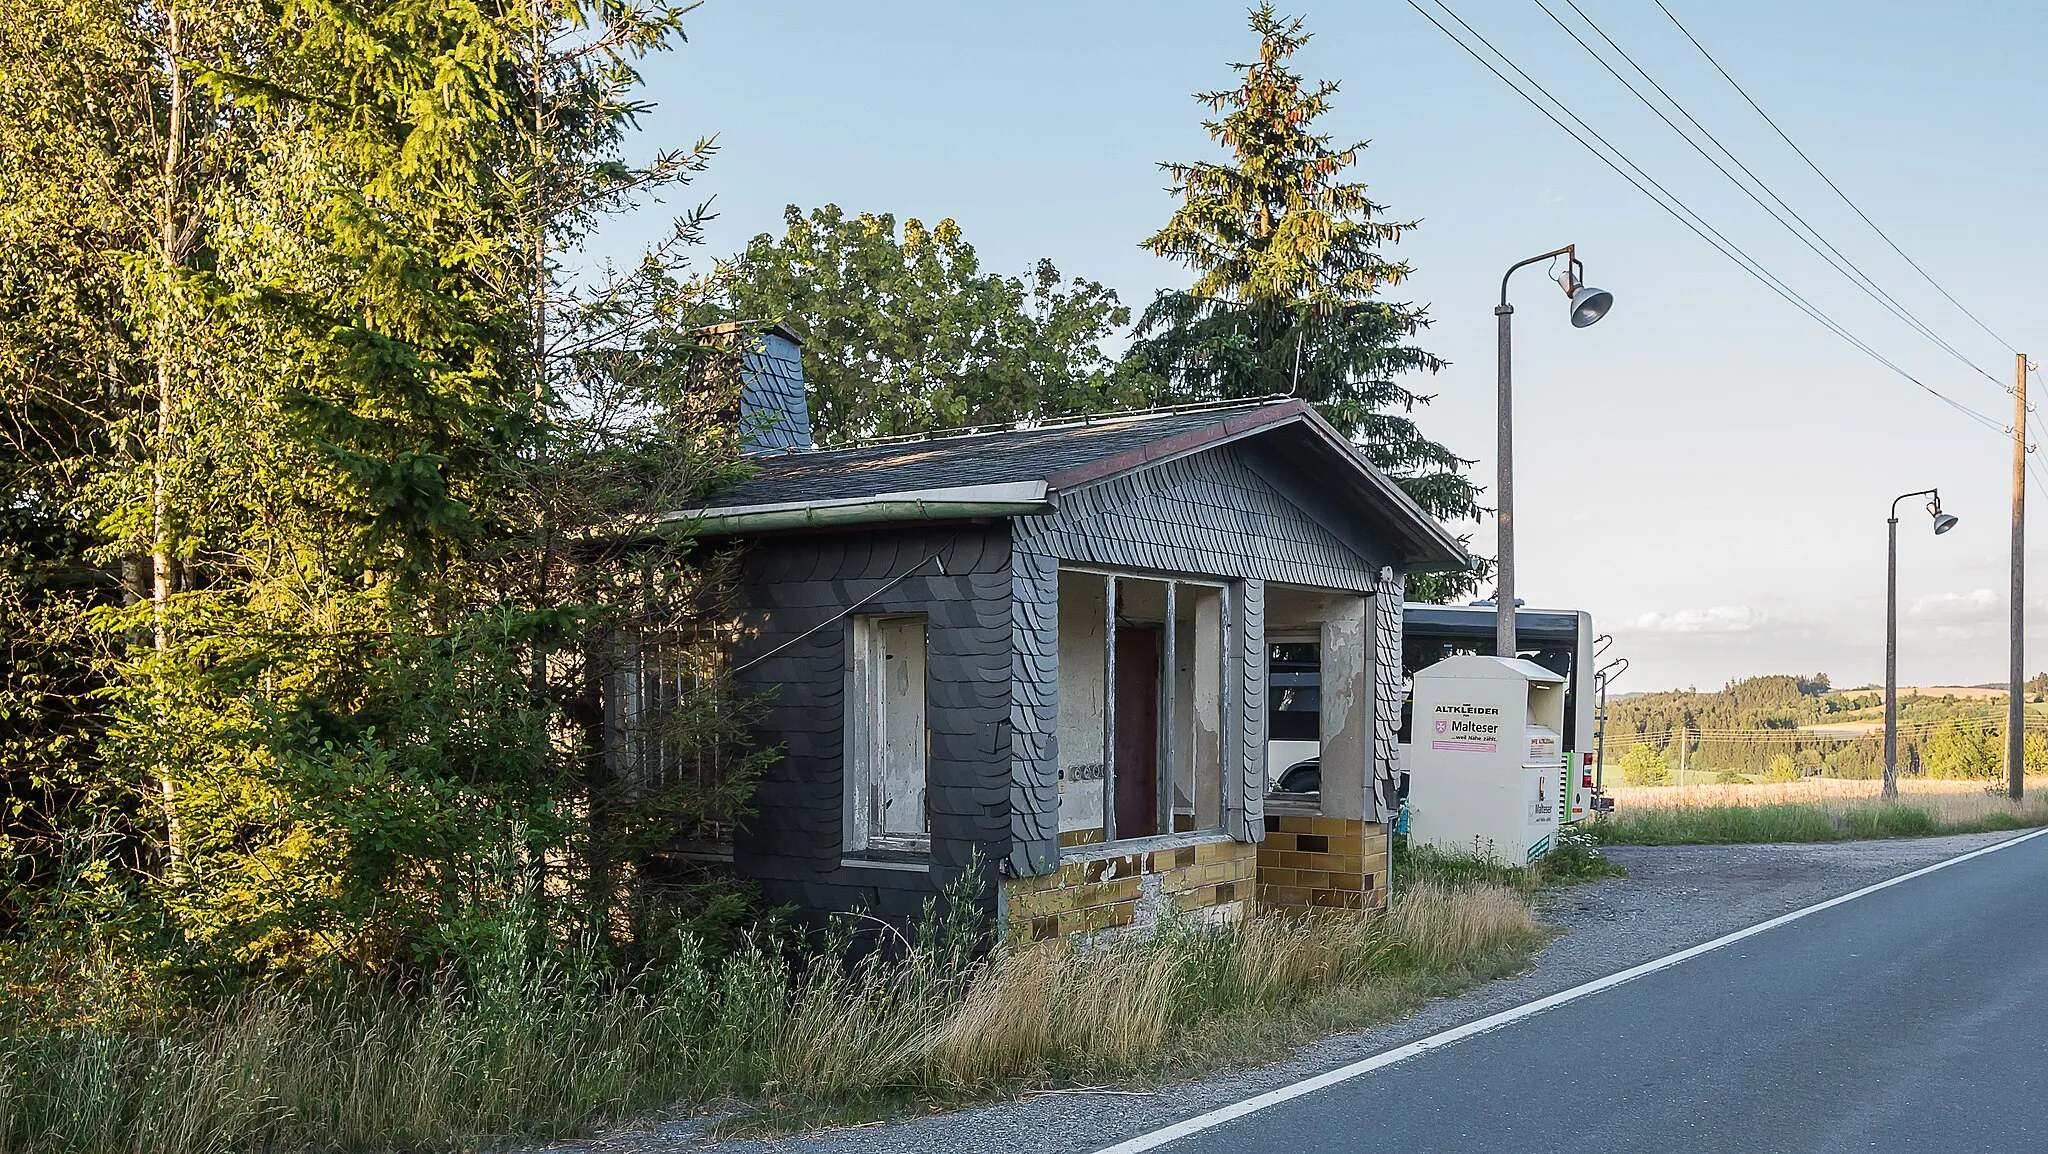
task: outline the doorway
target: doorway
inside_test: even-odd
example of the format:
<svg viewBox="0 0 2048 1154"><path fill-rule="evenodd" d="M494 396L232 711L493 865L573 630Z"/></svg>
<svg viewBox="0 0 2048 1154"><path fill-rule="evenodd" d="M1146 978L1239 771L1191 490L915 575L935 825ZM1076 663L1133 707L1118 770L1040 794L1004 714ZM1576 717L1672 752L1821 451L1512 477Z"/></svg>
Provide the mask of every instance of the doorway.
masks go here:
<svg viewBox="0 0 2048 1154"><path fill-rule="evenodd" d="M1161 632L1157 626L1117 625L1115 640L1114 738L1114 802L1115 828L1118 839L1159 834L1158 770Z"/></svg>

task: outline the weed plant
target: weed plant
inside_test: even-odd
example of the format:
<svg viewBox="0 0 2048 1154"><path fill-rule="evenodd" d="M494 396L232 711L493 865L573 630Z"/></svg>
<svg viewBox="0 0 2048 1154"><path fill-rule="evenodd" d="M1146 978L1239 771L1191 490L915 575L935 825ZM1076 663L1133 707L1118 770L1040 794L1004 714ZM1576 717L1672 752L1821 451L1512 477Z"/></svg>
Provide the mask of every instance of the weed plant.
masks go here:
<svg viewBox="0 0 2048 1154"><path fill-rule="evenodd" d="M1413 844L1406 836L1395 836L1395 877L1404 883L1431 882L1443 886L1496 885L1527 893L1551 887L1626 875L1626 871L1599 852L1600 839L1585 828L1586 823L1576 823L1561 829L1554 839L1552 849L1527 866L1508 865L1485 845L1476 845L1471 852L1450 852L1433 846Z"/></svg>

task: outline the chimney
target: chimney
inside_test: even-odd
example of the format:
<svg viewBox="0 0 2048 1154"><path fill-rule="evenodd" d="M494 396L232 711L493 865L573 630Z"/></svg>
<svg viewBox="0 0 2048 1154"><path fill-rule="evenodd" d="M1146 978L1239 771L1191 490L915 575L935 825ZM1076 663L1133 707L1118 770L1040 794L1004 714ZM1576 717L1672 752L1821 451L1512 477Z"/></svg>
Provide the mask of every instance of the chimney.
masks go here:
<svg viewBox="0 0 2048 1154"><path fill-rule="evenodd" d="M767 326L757 322L718 326L713 332L741 343L741 393L738 417L747 455L812 450L813 442L800 354L802 342L795 332L779 322Z"/></svg>

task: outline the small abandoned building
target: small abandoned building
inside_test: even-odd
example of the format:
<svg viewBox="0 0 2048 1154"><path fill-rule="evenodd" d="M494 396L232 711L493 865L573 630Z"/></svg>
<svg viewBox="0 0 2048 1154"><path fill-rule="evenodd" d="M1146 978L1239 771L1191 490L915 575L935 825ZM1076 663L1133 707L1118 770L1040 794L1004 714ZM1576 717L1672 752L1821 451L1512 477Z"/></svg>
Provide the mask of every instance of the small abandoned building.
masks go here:
<svg viewBox="0 0 2048 1154"><path fill-rule="evenodd" d="M1304 403L1284 399L1137 413L1035 427L945 433L833 451L812 450L795 335L776 326L749 358L744 391L758 471L690 515L701 535L742 542L743 635L731 659L743 686L769 694L757 737L785 754L758 785L754 815L734 836L732 866L775 900L816 912L858 909L904 920L973 859L988 863L991 913L1016 938L1034 939L1179 918L1229 920L1261 906L1379 907L1386 901L1399 709L1403 575L1467 567L1460 545Z"/></svg>

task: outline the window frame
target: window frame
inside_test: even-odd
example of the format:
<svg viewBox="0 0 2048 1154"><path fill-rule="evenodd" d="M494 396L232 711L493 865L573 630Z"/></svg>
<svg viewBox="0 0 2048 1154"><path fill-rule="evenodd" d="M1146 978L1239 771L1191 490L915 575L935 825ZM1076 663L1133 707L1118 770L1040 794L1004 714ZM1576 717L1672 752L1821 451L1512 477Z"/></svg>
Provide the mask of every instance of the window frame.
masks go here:
<svg viewBox="0 0 2048 1154"><path fill-rule="evenodd" d="M857 614L848 618L844 703L843 810L844 823L843 848L848 855L887 854L930 854L932 844L929 804L931 786L930 707L930 619L926 612ZM915 834L881 832L881 815L887 753L887 698L883 627L913 621L919 626L923 675L918 685L918 716L924 720L917 738L923 769L924 832Z"/></svg>
<svg viewBox="0 0 2048 1154"><path fill-rule="evenodd" d="M1222 576L1163 572L1062 561L1059 574L1084 575L1103 579L1105 592L1103 631L1103 795L1102 840L1063 849L1067 855L1099 855L1108 847L1195 836L1229 835L1231 812L1230 795L1236 778L1231 753L1241 744L1235 728L1242 724L1240 614L1243 595L1241 579ZM1114 798L1116 775L1113 750L1116 726L1114 649L1119 585L1126 580L1162 585L1168 620L1163 623L1158 734L1156 740L1155 788L1160 810L1158 832L1131 836L1115 829ZM1192 717L1193 702L1178 699L1175 605L1189 589L1217 598L1218 711L1216 789L1217 823L1176 832L1174 794L1177 766L1175 731Z"/></svg>

